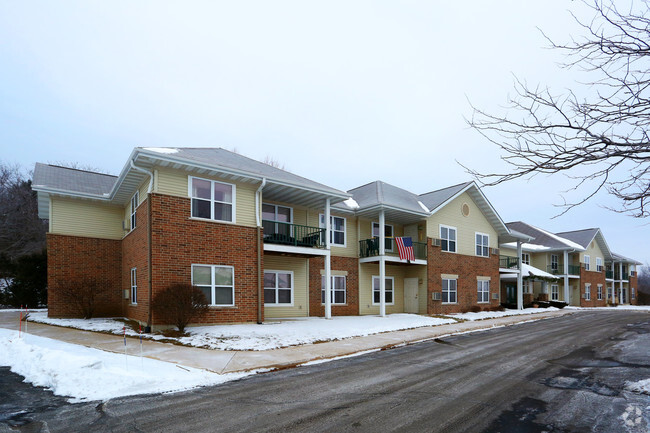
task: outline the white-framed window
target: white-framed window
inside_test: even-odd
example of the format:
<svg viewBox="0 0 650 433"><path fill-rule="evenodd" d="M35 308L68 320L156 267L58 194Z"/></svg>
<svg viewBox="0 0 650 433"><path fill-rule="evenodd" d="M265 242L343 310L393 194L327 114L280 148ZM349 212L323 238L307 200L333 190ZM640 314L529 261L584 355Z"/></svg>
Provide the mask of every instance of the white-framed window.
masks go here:
<svg viewBox="0 0 650 433"><path fill-rule="evenodd" d="M197 286L203 291L211 306L235 306L234 291L234 267L221 265L208 265L192 264L192 284Z"/></svg>
<svg viewBox="0 0 650 433"><path fill-rule="evenodd" d="M385 277L385 305L394 305L394 277ZM379 276L372 276L373 296L373 305L380 305L380 280Z"/></svg>
<svg viewBox="0 0 650 433"><path fill-rule="evenodd" d="M591 299L591 284L587 283L585 285L585 300L590 301Z"/></svg>
<svg viewBox="0 0 650 433"><path fill-rule="evenodd" d="M631 299L635 299L636 297L635 288L632 287L630 290L631 295Z"/></svg>
<svg viewBox="0 0 650 433"><path fill-rule="evenodd" d="M442 303L444 304L457 303L457 279L450 279L442 278Z"/></svg>
<svg viewBox="0 0 650 433"><path fill-rule="evenodd" d="M346 276L338 276L332 275L331 278L331 305L346 305ZM321 303L324 304L326 295L325 290L325 276L321 276Z"/></svg>
<svg viewBox="0 0 650 433"><path fill-rule="evenodd" d="M522 263L529 265L530 265L530 254L528 253L522 253Z"/></svg>
<svg viewBox="0 0 650 433"><path fill-rule="evenodd" d="M611 286L607 286L607 299L608 301L613 300L613 295L612 288Z"/></svg>
<svg viewBox="0 0 650 433"><path fill-rule="evenodd" d="M559 301L559 286L556 284L552 284L551 287L551 300L557 301L558 299Z"/></svg>
<svg viewBox="0 0 650 433"><path fill-rule="evenodd" d="M478 299L477 303L490 303L490 281L484 280L478 280L477 283Z"/></svg>
<svg viewBox="0 0 650 433"><path fill-rule="evenodd" d="M392 252L393 250L393 244L394 230L393 225L384 224L385 249L385 251ZM379 223L374 221L372 224L372 237L380 237Z"/></svg>
<svg viewBox="0 0 650 433"><path fill-rule="evenodd" d="M551 254L551 270L554 271L558 271L559 268L558 263L558 255L554 254Z"/></svg>
<svg viewBox="0 0 650 433"><path fill-rule="evenodd" d="M598 284L597 287L597 300L602 300L603 298L603 288L602 284Z"/></svg>
<svg viewBox="0 0 650 433"><path fill-rule="evenodd" d="M331 227L330 240L330 245L337 246L346 247L346 218L342 217L334 216L330 215L330 223ZM319 228L325 228L325 218L324 214L319 214Z"/></svg>
<svg viewBox="0 0 650 433"><path fill-rule="evenodd" d="M137 224L136 211L139 204L139 191L136 191L134 195L132 196L131 201L131 207L130 226L130 230L131 230L135 229Z"/></svg>
<svg viewBox="0 0 650 433"><path fill-rule="evenodd" d="M264 233L265 236L283 235L288 237L292 236L291 225L293 221L293 209L290 207L266 203L262 203L262 214Z"/></svg>
<svg viewBox="0 0 650 433"><path fill-rule="evenodd" d="M265 306L293 306L293 272L289 271L284 271L264 270L264 300Z"/></svg>
<svg viewBox="0 0 650 433"><path fill-rule="evenodd" d="M191 198L191 217L197 218L207 219L224 222L235 222L235 204L236 188L234 184L226 183L189 176L189 194Z"/></svg>
<svg viewBox="0 0 650 433"><path fill-rule="evenodd" d="M456 252L457 234L457 230L455 227L440 225L441 250L449 252Z"/></svg>
<svg viewBox="0 0 650 433"><path fill-rule="evenodd" d="M132 268L130 272L131 283L131 287L130 294L131 304L137 304L137 268Z"/></svg>
<svg viewBox="0 0 650 433"><path fill-rule="evenodd" d="M477 232L475 233L476 245L476 256L489 257L489 235Z"/></svg>
<svg viewBox="0 0 650 433"><path fill-rule="evenodd" d="M523 281L522 284L522 292L526 294L533 293L533 286L531 281Z"/></svg>
<svg viewBox="0 0 650 433"><path fill-rule="evenodd" d="M597 257L596 260L596 269L598 272L602 272L603 268L603 260L601 257Z"/></svg>
<svg viewBox="0 0 650 433"><path fill-rule="evenodd" d="M590 256L585 254L584 259L585 270L589 271L590 269Z"/></svg>

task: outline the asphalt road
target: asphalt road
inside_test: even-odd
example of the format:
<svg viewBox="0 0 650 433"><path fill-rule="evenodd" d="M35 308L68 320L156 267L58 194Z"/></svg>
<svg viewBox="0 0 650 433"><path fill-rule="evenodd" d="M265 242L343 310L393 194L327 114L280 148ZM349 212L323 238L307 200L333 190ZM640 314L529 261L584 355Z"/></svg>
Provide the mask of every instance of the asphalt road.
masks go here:
<svg viewBox="0 0 650 433"><path fill-rule="evenodd" d="M149 395L74 405L58 403L28 410L24 417L14 419L14 427L20 431L39 432L213 432L217 431L272 432L315 431L346 432L422 431L433 432L650 432L650 396L625 391L625 382L650 378L650 313L599 310L443 339L326 363L263 374L219 386L166 395ZM8 423L0 421L0 432L7 428Z"/></svg>

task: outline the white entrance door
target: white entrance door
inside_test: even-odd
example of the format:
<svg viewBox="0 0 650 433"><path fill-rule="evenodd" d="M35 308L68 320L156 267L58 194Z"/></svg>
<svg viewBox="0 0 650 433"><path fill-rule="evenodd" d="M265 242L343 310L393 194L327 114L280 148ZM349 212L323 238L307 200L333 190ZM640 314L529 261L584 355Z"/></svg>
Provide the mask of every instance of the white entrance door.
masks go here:
<svg viewBox="0 0 650 433"><path fill-rule="evenodd" d="M404 278L404 313L412 313L416 314L419 313L418 292L418 278Z"/></svg>

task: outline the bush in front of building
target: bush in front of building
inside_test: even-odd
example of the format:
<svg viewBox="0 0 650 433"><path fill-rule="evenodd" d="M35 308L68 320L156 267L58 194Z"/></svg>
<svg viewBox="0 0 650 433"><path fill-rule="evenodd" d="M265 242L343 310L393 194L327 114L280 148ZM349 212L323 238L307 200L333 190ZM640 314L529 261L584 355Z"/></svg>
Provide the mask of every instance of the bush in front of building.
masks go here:
<svg viewBox="0 0 650 433"><path fill-rule="evenodd" d="M177 283L171 285L164 290L158 293L154 298L152 305L153 312L157 319L161 320L168 324L172 324L176 326L179 332L184 333L186 326L196 319L205 314L208 310L208 301L204 293L198 287L185 283Z"/></svg>

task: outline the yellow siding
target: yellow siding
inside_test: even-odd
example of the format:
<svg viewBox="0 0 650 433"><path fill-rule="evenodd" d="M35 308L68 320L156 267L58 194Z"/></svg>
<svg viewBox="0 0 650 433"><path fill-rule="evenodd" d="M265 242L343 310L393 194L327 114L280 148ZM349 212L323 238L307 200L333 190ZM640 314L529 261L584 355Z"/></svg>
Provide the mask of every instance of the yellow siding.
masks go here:
<svg viewBox="0 0 650 433"><path fill-rule="evenodd" d="M122 219L124 215L124 208L119 206L111 206L99 203L95 201L51 197L51 233L107 239L121 239L125 233L122 227Z"/></svg>
<svg viewBox="0 0 650 433"><path fill-rule="evenodd" d="M585 252L580 252L579 255L581 263L584 263L584 256L589 254L590 258L590 271L596 271L597 267L596 266L596 258L598 257L602 259L603 268L605 264L604 260L604 256L598 244L595 239L588 247Z"/></svg>
<svg viewBox="0 0 650 433"><path fill-rule="evenodd" d="M372 276L379 276L379 267L377 263L365 263L360 265L359 270L359 303L360 315L374 315L379 314L379 305L372 305ZM394 277L394 305L386 305L386 314L401 313L404 311L403 303L404 299L403 284L403 280L405 277L405 266L391 266L386 264L386 277Z"/></svg>
<svg viewBox="0 0 650 433"><path fill-rule="evenodd" d="M265 318L300 317L305 317L309 315L308 306L308 273L308 260L303 258L272 255L264 255L264 266L266 270L285 271L293 271L294 295L294 299L293 306L289 307L271 306L265 306L264 311Z"/></svg>
<svg viewBox="0 0 650 433"><path fill-rule="evenodd" d="M236 207L235 224L256 227L255 202L255 193L259 185L255 184L233 182L219 177L203 175L194 175L185 171L160 168L156 170L156 192L175 196L188 197L189 177L191 175L202 178L233 184L235 185L235 193Z"/></svg>
<svg viewBox="0 0 650 433"><path fill-rule="evenodd" d="M475 233L479 232L489 235L489 246L492 248L498 248L498 236L496 231L482 213L478 207L467 193L463 193L458 197L445 206L435 214L428 218L427 223L427 237L439 238L440 234L439 225L441 224L457 228L457 253L465 255L475 256ZM470 210L469 216L463 216L461 212L461 207L463 203L468 203Z"/></svg>
<svg viewBox="0 0 650 433"><path fill-rule="evenodd" d="M139 193L139 202L138 206L144 202L147 198L149 183L148 177L147 180L142 183L138 189ZM130 228L130 219L132 211L131 204L131 197L124 208L123 220L124 222L124 227Z"/></svg>
<svg viewBox="0 0 650 433"><path fill-rule="evenodd" d="M357 232L357 219L351 215L332 212L330 215L345 218L346 222L346 247L331 245L331 254L335 256L348 257L358 257L358 242L359 238ZM311 209L308 213L308 225L310 226L319 227L319 215L324 214L324 210Z"/></svg>
<svg viewBox="0 0 650 433"><path fill-rule="evenodd" d="M529 253L530 257L530 264L534 267L546 272L547 270L547 265L550 265L550 255L543 253Z"/></svg>

